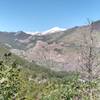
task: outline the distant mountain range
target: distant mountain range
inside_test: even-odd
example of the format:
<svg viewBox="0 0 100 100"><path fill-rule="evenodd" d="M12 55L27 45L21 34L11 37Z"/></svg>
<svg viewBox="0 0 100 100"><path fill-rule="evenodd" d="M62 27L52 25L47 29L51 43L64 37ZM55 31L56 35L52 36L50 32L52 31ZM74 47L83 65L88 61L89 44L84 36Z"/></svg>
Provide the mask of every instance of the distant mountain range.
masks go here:
<svg viewBox="0 0 100 100"><path fill-rule="evenodd" d="M44 66L46 66L54 70L75 70L75 69L77 65L76 60L77 62L78 54L77 56L77 51L82 39L82 34L87 32L89 31L89 27L88 25L84 25L82 26L78 26L68 29L64 29L57 27L55 27L47 31L43 32L34 32L36 33L29 32L27 33L22 31L16 32L0 32L0 44L5 45L9 50L17 55L18 55L31 62L35 62ZM95 21L93 24L93 30L95 31L97 38L98 44L97 44L99 48L100 44L100 21Z"/></svg>
<svg viewBox="0 0 100 100"><path fill-rule="evenodd" d="M36 34L40 35L44 35L53 33L63 31L68 30L64 28L55 27L53 28L52 28L46 31L42 32L26 32L27 34L34 35L38 35Z"/></svg>
<svg viewBox="0 0 100 100"><path fill-rule="evenodd" d="M44 41L48 39L46 35L53 33L60 32L64 31L65 29L60 28L56 27L53 28L47 31L43 32L25 32L21 31L15 32L0 32L0 42L3 43L4 43L8 45L13 48L20 49L27 49L27 46L31 44L32 45L33 47L34 44L35 43L37 43L35 42L39 40ZM32 44L30 43L33 43L33 45Z"/></svg>

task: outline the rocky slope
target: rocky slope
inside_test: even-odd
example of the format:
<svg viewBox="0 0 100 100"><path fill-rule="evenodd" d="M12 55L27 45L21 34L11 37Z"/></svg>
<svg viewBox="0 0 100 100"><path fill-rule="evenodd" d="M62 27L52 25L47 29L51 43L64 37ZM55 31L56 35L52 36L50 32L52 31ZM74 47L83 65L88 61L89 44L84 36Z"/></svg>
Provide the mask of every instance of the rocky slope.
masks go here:
<svg viewBox="0 0 100 100"><path fill-rule="evenodd" d="M11 51L12 52L28 60L28 61L37 63L54 70L62 70L71 71L75 70L78 66L79 48L82 42L84 32L85 33L87 34L90 30L90 28L88 25L84 25L86 26L74 27L73 28L66 30L62 30L54 31L54 29L51 30L51 34L50 31L50 30L45 32L46 34L39 33L34 35L26 34L26 33L21 31L19 32L10 32L12 33L6 32L0 32L0 42L4 43L4 44L8 45ZM92 27L96 35L97 41L97 46L100 47L100 21L97 21L93 23L93 27Z"/></svg>

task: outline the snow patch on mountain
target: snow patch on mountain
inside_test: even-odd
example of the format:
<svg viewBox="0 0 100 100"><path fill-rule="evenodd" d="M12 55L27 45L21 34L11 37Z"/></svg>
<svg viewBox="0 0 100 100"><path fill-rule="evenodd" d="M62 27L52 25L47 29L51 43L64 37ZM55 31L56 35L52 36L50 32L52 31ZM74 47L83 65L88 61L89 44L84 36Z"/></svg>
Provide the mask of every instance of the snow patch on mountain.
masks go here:
<svg viewBox="0 0 100 100"><path fill-rule="evenodd" d="M64 28L55 27L50 29L46 31L45 30L42 34L44 35L46 34L53 33L63 31L67 30Z"/></svg>
<svg viewBox="0 0 100 100"><path fill-rule="evenodd" d="M27 34L34 35L44 35L57 32L65 31L67 29L63 28L56 27L52 28L46 31L42 32L26 32Z"/></svg>

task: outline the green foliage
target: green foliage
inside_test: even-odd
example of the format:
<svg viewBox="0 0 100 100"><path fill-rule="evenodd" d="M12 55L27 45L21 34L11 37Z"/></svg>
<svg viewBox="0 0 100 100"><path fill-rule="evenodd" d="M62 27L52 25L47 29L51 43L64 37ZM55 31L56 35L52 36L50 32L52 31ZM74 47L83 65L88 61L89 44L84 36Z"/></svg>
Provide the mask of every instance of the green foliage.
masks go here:
<svg viewBox="0 0 100 100"><path fill-rule="evenodd" d="M17 68L16 62L15 61L11 61L11 54L9 53L10 54L5 54L3 58L1 59L0 64L0 100L7 100L15 98L18 94L18 92L20 88L20 84L19 77L20 70L21 69Z"/></svg>
<svg viewBox="0 0 100 100"><path fill-rule="evenodd" d="M99 80L94 82L87 82L83 80L80 80L79 74L72 72L55 72L50 70L43 67L37 66L36 64L32 63L30 63L16 56L9 53L5 53L3 57L1 57L0 64L0 100L14 100L12 99L19 100L91 100L92 97L92 100L99 100L100 98L98 98L98 94L100 94L98 90L100 86L99 87L100 83ZM92 91L91 93L90 95L90 90Z"/></svg>

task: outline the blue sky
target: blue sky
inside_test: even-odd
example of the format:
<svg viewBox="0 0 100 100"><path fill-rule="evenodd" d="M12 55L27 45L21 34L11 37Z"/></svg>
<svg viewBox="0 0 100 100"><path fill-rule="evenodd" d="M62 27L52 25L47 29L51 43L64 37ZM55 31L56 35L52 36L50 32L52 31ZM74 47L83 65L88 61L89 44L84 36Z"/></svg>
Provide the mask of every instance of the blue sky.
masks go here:
<svg viewBox="0 0 100 100"><path fill-rule="evenodd" d="M0 31L19 31L21 30L30 32L33 31L44 31L56 26L64 28L69 28L69 27L82 25L87 23L86 19L89 18L92 20L99 20L100 18L100 0L0 0Z"/></svg>

